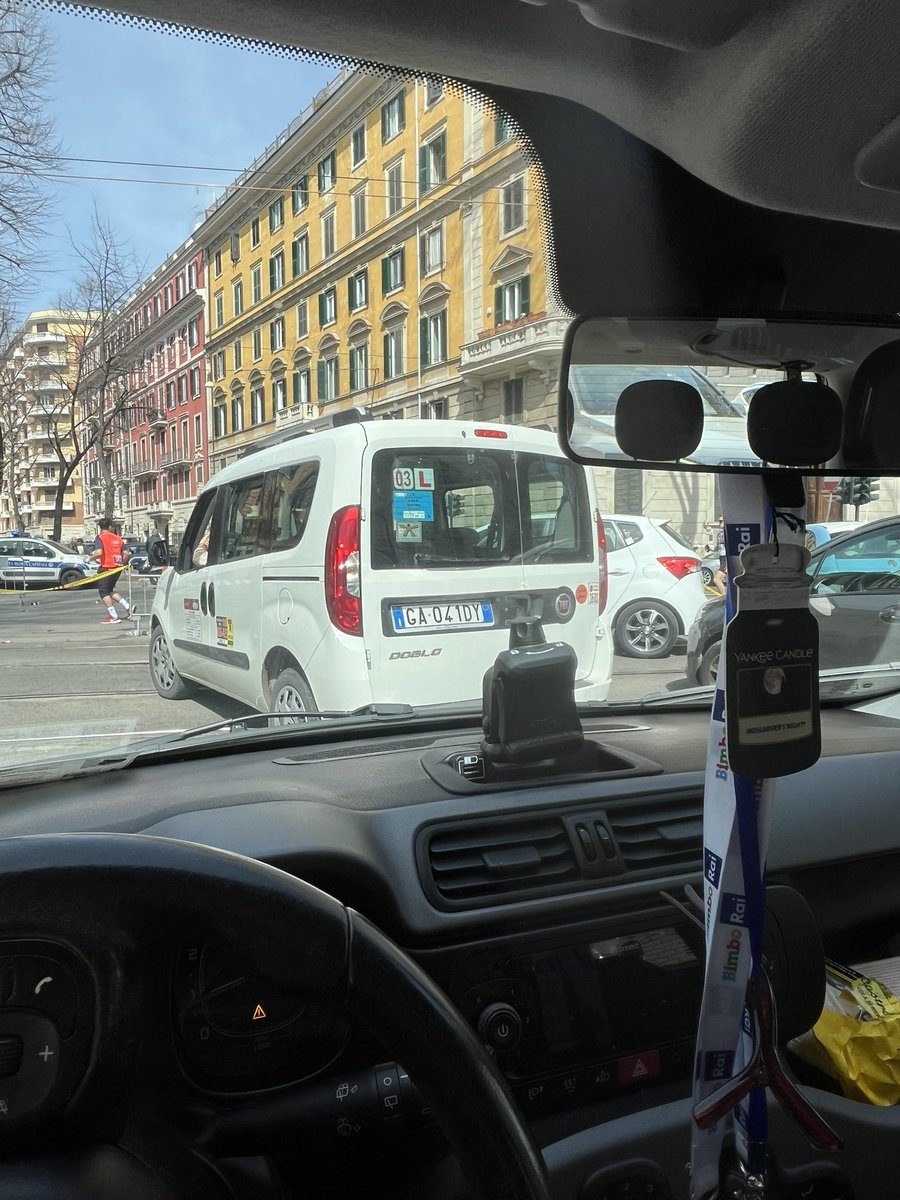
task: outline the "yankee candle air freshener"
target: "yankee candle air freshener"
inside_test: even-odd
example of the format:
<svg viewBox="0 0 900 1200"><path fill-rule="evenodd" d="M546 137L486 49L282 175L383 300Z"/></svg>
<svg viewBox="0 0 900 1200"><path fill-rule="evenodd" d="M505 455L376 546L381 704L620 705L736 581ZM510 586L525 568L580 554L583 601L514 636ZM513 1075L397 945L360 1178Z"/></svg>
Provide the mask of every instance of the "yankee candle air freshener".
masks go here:
<svg viewBox="0 0 900 1200"><path fill-rule="evenodd" d="M742 574L734 580L737 593L737 613L726 628L724 646L726 730L729 764L735 773L752 778L774 778L794 773L813 765L821 754L821 735L818 696L818 625L809 607L808 551L798 544L749 546L741 555Z"/></svg>

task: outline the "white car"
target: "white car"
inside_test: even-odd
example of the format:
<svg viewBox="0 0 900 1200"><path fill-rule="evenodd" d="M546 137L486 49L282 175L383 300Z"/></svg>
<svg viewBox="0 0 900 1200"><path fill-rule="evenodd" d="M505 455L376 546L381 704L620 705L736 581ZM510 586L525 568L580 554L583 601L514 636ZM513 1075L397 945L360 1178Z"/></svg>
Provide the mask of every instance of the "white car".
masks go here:
<svg viewBox="0 0 900 1200"><path fill-rule="evenodd" d="M92 563L89 557L49 539L37 537L8 535L0 538L0 587L47 587L72 584L85 579L97 571L96 563Z"/></svg>
<svg viewBox="0 0 900 1200"><path fill-rule="evenodd" d="M693 549L665 520L640 516L614 514L604 517L607 545L609 586L607 610L617 651L630 657L646 659L662 658L670 654L678 639L687 632L705 601L700 561Z"/></svg>

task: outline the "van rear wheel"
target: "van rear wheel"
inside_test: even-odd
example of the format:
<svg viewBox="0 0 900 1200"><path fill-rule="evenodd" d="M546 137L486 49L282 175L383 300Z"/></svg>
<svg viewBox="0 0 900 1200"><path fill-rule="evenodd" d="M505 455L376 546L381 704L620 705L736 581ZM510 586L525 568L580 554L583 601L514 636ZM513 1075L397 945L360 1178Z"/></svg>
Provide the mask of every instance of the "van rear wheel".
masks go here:
<svg viewBox="0 0 900 1200"><path fill-rule="evenodd" d="M299 671L293 668L285 668L279 674L272 685L270 693L270 707L273 712L291 714L292 720L285 720L283 724L290 724L310 719L306 714L316 711L316 704L310 687Z"/></svg>

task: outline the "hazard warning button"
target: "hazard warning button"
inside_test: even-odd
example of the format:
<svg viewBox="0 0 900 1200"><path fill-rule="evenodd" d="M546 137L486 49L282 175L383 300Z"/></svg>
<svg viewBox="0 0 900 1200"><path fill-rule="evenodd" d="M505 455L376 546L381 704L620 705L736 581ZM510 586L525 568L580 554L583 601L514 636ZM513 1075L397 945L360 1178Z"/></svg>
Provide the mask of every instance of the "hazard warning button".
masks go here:
<svg viewBox="0 0 900 1200"><path fill-rule="evenodd" d="M660 1074L660 1060L658 1051L652 1050L643 1053L625 1057L618 1060L618 1078L620 1085L638 1083Z"/></svg>

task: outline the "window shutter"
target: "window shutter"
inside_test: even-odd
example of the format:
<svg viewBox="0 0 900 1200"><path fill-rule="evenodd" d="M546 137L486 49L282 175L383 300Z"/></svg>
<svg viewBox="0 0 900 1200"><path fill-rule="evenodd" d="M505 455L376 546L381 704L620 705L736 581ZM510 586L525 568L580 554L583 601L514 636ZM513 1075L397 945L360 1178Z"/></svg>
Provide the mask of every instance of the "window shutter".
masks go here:
<svg viewBox="0 0 900 1200"><path fill-rule="evenodd" d="M384 257L381 264L382 270L382 290L384 296L388 293L390 286L390 280L389 261L387 257Z"/></svg>
<svg viewBox="0 0 900 1200"><path fill-rule="evenodd" d="M383 340L383 370L385 379L391 378L390 370L391 366L391 335L385 334Z"/></svg>
<svg viewBox="0 0 900 1200"><path fill-rule="evenodd" d="M494 311L495 325L499 325L503 323L503 296L504 288L497 286L495 290Z"/></svg>
<svg viewBox="0 0 900 1200"><path fill-rule="evenodd" d="M427 235L424 234L419 237L419 264L421 273L425 274L428 268L427 245Z"/></svg>
<svg viewBox="0 0 900 1200"><path fill-rule="evenodd" d="M269 269L270 291L275 291L275 261L273 257L269 263Z"/></svg>
<svg viewBox="0 0 900 1200"><path fill-rule="evenodd" d="M323 191L323 185L324 165L321 161L317 167L317 175L318 189L320 193Z"/></svg>
<svg viewBox="0 0 900 1200"><path fill-rule="evenodd" d="M381 131L382 143L387 142L387 106L383 104L381 112Z"/></svg>
<svg viewBox="0 0 900 1200"><path fill-rule="evenodd" d="M399 129L402 130L405 128L405 91L401 91L398 98L399 118Z"/></svg>
<svg viewBox="0 0 900 1200"><path fill-rule="evenodd" d="M420 362L422 366L431 366L429 356L429 338L428 317L421 317L419 323L419 344Z"/></svg>
<svg viewBox="0 0 900 1200"><path fill-rule="evenodd" d="M321 326L325 325L326 321L325 293L320 293L318 297L318 302L319 324Z"/></svg>
<svg viewBox="0 0 900 1200"><path fill-rule="evenodd" d="M333 376L333 382L334 396L336 397L340 395L339 373L339 361L336 356L333 360L329 360L334 363Z"/></svg>
<svg viewBox="0 0 900 1200"><path fill-rule="evenodd" d="M326 399L326 377L325 362L320 360L317 365L317 389L318 399L322 400Z"/></svg>
<svg viewBox="0 0 900 1200"><path fill-rule="evenodd" d="M526 275L521 279L521 311L520 315L526 315L530 313L530 276Z"/></svg>
<svg viewBox="0 0 900 1200"><path fill-rule="evenodd" d="M428 146L423 146L419 148L419 192L421 194L427 191L429 186L428 171Z"/></svg>
<svg viewBox="0 0 900 1200"><path fill-rule="evenodd" d="M405 247L399 251L399 284L401 287L405 286Z"/></svg>
<svg viewBox="0 0 900 1200"><path fill-rule="evenodd" d="M295 239L292 243L292 273L295 278L300 273L299 242Z"/></svg>
<svg viewBox="0 0 900 1200"><path fill-rule="evenodd" d="M300 400L300 376L298 371L294 371L292 375L292 404L297 405Z"/></svg>
<svg viewBox="0 0 900 1200"><path fill-rule="evenodd" d="M439 347L439 357L438 361L443 361L447 359L448 355L448 342L447 327L448 315L446 309L440 314L438 323L440 344Z"/></svg>
<svg viewBox="0 0 900 1200"><path fill-rule="evenodd" d="M350 311L353 311L355 307L356 292L355 281L355 277L351 275L348 279L348 307Z"/></svg>
<svg viewBox="0 0 900 1200"><path fill-rule="evenodd" d="M446 131L441 133L438 143L439 148L438 153L438 165L437 178L436 182L445 180L447 176L446 145Z"/></svg>

